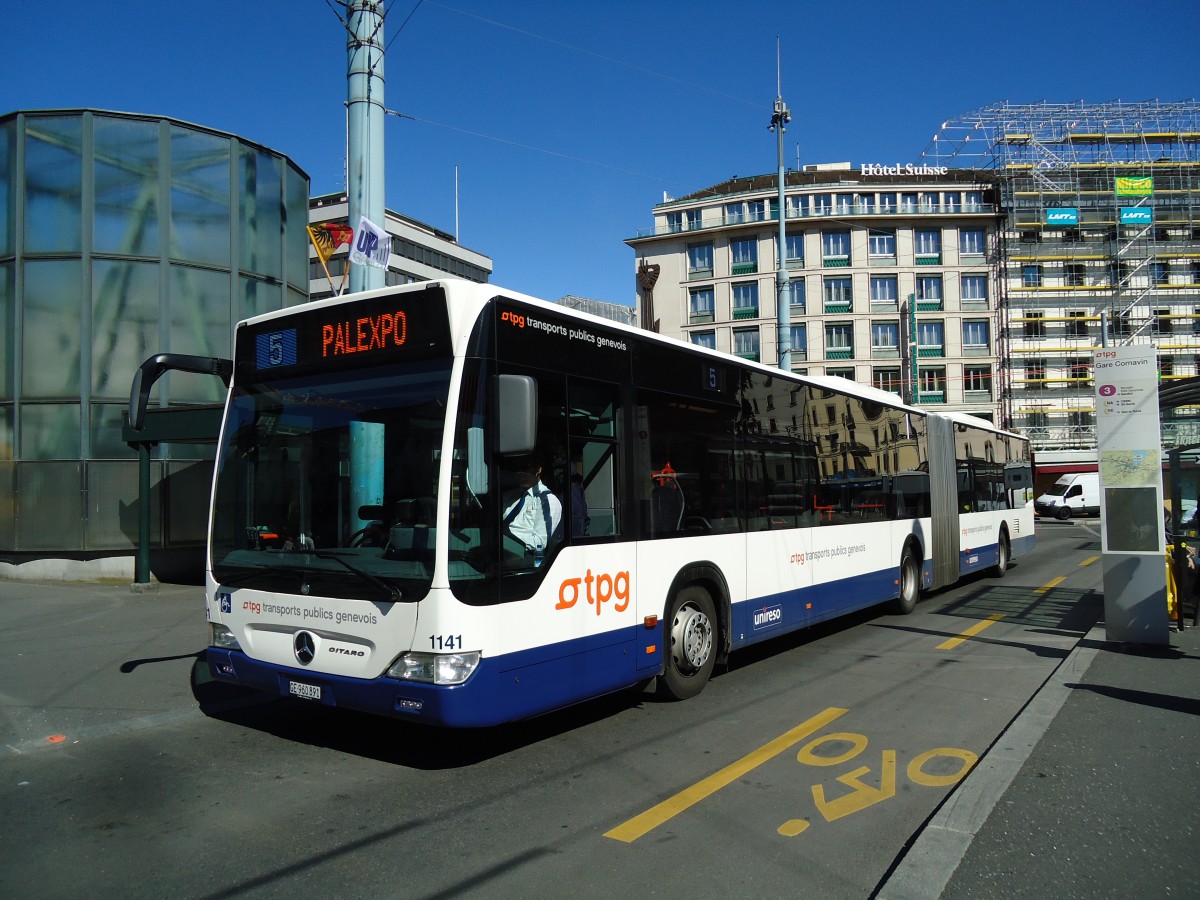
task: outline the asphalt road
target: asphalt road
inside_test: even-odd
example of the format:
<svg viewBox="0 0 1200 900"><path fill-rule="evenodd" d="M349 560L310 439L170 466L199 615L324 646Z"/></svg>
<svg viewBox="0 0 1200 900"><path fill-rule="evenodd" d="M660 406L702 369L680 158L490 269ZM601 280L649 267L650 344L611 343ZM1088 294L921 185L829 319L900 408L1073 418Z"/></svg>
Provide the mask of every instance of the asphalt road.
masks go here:
<svg viewBox="0 0 1200 900"><path fill-rule="evenodd" d="M131 595L126 585L0 585L0 896L261 897L331 894L348 897L647 896L675 897L772 896L870 897L929 818L1102 613L1098 543L1085 523L1039 523L1039 548L1000 579L976 578L925 598L911 617L871 612L746 651L690 702L670 704L637 693L613 696L528 723L479 732L438 731L294 701L267 700L210 682L200 661L206 634L200 589L167 587L155 595Z"/></svg>

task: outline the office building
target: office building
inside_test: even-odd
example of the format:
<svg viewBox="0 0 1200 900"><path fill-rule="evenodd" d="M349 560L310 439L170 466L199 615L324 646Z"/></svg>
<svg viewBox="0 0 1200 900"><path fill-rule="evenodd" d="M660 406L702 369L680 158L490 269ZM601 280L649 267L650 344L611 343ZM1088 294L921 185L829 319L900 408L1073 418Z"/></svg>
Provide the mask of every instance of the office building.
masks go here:
<svg viewBox="0 0 1200 900"><path fill-rule="evenodd" d="M925 163L991 171L997 180L1003 214L999 248L999 302L1005 312L999 347L1011 364L999 372L1003 420L1030 438L1040 467L1061 466L1063 471L1096 466L1094 353L1101 345L1152 344L1157 347L1163 387L1200 374L1200 101L1179 102L1147 102L996 104L946 121L922 157ZM1164 426L1164 446L1200 443L1200 420L1195 407L1184 406Z"/></svg>
<svg viewBox="0 0 1200 900"><path fill-rule="evenodd" d="M999 219L996 185L989 174L937 166L843 163L808 167L785 175L785 266L790 276L786 296L793 372L837 376L872 385L924 405L998 419L995 268ZM635 252L644 325L685 340L773 365L779 364L776 278L779 237L777 174L732 179L681 198L666 198L653 208L654 226L625 241Z"/></svg>

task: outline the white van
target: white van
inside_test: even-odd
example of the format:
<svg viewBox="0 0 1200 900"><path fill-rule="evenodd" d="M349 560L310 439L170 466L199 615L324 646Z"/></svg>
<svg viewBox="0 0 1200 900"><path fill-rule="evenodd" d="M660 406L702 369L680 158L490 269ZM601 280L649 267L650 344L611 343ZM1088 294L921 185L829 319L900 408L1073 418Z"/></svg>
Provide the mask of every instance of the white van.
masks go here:
<svg viewBox="0 0 1200 900"><path fill-rule="evenodd" d="M1099 479L1097 472L1062 475L1050 489L1035 499L1035 512L1040 516L1052 516L1061 520L1067 520L1073 515L1098 515L1100 510Z"/></svg>

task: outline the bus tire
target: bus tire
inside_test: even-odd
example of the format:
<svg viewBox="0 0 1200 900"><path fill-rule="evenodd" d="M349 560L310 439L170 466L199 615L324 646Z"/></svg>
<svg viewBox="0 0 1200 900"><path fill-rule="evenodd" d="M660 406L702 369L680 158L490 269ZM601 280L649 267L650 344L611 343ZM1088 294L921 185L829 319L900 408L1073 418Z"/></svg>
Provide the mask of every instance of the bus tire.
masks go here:
<svg viewBox="0 0 1200 900"><path fill-rule="evenodd" d="M702 586L690 585L681 589L673 598L668 615L664 622L664 671L656 686L659 696L671 700L686 700L698 695L704 688L714 668L718 645L715 607L711 595Z"/></svg>
<svg viewBox="0 0 1200 900"><path fill-rule="evenodd" d="M994 577L1000 578L1004 576L1008 569L1011 553L1008 533L1006 528L1002 528L1000 532L998 543L998 561L992 568L991 572Z"/></svg>
<svg viewBox="0 0 1200 900"><path fill-rule="evenodd" d="M1056 518L1061 521L1068 521L1071 517L1071 509L1064 505L1058 508L1056 512Z"/></svg>
<svg viewBox="0 0 1200 900"><path fill-rule="evenodd" d="M919 599L921 586L921 571L920 562L910 542L903 550L899 567L899 595L893 603L893 609L896 614L907 615L913 612Z"/></svg>

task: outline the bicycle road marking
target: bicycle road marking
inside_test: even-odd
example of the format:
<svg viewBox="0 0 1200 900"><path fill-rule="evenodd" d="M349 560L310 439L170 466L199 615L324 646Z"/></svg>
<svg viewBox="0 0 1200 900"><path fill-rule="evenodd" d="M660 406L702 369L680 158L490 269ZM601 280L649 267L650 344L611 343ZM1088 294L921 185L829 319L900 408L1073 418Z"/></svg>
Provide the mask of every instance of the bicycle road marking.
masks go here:
<svg viewBox="0 0 1200 900"><path fill-rule="evenodd" d="M644 812L606 832L604 836L627 843L631 843L788 749L848 712L845 708L830 707L731 764Z"/></svg>

